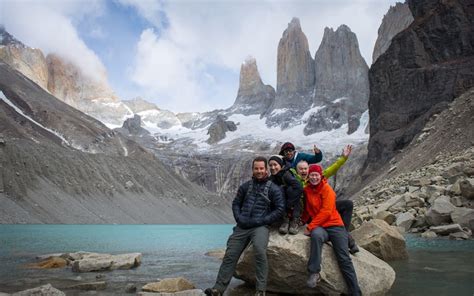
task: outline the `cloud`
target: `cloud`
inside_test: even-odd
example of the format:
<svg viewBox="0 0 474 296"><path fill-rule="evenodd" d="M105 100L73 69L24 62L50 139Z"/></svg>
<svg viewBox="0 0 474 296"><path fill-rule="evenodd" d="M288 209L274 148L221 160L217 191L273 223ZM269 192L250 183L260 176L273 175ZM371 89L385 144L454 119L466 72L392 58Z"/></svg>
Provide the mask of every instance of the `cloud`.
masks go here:
<svg viewBox="0 0 474 296"><path fill-rule="evenodd" d="M383 16L389 8L389 1L358 1L177 1L172 1L156 9L160 13L154 19L160 19L164 12L168 23L155 32L148 30L144 31L137 47L136 61L130 73L134 82L148 89L150 95L156 98L158 106L167 105L174 110L185 106L188 111L198 102L198 106L211 105L215 108L225 108L231 106L237 93L239 67L248 55L255 56L263 82L276 87L276 72L277 46L283 32L293 17L298 17L309 42L311 55L314 56L322 39L325 26L335 28L342 24L348 25L357 36L362 55L370 66L373 47L377 36L377 31ZM223 81L219 76L226 71L233 81ZM127 0L128 5L136 5L137 1ZM202 83L205 76L209 79L207 84ZM151 19L149 14L143 17ZM179 92L175 87L181 88Z"/></svg>
<svg viewBox="0 0 474 296"><path fill-rule="evenodd" d="M99 80L103 79L106 70L99 58L84 42L79 36L74 23L84 18L92 18L100 14L103 8L100 0L88 2L85 6L83 1L25 1L2 0L1 4L3 9L1 21L9 32L18 39L29 46L39 48L46 54L51 53L56 53L72 62L81 68L84 73L92 78Z"/></svg>

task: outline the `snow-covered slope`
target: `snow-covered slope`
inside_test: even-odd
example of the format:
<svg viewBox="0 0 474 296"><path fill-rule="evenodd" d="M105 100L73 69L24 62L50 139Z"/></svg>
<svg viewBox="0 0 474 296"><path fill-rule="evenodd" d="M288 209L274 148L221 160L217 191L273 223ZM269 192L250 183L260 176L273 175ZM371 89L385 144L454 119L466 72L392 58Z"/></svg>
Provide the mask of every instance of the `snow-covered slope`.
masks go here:
<svg viewBox="0 0 474 296"><path fill-rule="evenodd" d="M226 120L233 121L237 126L237 130L233 132L227 132L225 138L215 145L210 145L206 142L209 137L208 132L209 125L201 128L193 129L187 128L175 121L174 124L167 128L159 127L155 119L162 120L157 117L152 117L146 116L142 117L143 123L143 127L158 139L166 139L167 143L180 140L188 140L197 147L200 151L212 150L230 145L234 146L238 142L265 142L274 147L282 142L290 141L301 147L310 149L315 144L320 148L327 152L336 153L340 151L345 144L354 144L356 145L368 142L368 136L365 132L368 122L368 112L362 113L358 130L350 135L347 134L347 124L342 125L340 128L317 133L307 136L304 135L305 124L310 115L322 107L314 107L306 112L298 123L289 128L283 130L279 127L268 127L265 122L265 118L258 115L228 114Z"/></svg>

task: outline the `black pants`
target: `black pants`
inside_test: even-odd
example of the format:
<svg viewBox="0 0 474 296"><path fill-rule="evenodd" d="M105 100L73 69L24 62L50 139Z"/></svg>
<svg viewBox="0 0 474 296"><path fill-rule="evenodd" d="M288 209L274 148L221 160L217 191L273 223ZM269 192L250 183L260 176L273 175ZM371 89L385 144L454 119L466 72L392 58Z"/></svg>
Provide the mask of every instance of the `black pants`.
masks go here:
<svg viewBox="0 0 474 296"><path fill-rule="evenodd" d="M361 293L354 267L347 247L348 243L348 232L341 226L333 226L331 227L318 227L312 230L311 234L310 255L308 266L308 271L311 273L319 273L321 270L321 257L323 245L326 241L331 241L334 252L340 269L349 291L349 295L361 295Z"/></svg>
<svg viewBox="0 0 474 296"><path fill-rule="evenodd" d="M353 202L350 200L336 200L336 208L339 213L340 214L344 224L344 226L349 233L349 229L351 222L353 210Z"/></svg>

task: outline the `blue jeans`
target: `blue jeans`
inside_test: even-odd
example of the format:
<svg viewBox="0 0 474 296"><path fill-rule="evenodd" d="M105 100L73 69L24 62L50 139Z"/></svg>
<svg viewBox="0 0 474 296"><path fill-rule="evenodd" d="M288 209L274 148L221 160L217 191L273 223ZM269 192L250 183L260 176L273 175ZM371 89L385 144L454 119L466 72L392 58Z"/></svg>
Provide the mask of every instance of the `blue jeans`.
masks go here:
<svg viewBox="0 0 474 296"><path fill-rule="evenodd" d="M321 257L323 245L326 241L331 241L338 264L347 285L350 295L361 295L361 293L354 267L348 250L348 234L346 230L343 226L333 226L331 227L318 227L312 230L311 235L311 241L310 256L308 264L308 271L311 273L319 273L321 270Z"/></svg>

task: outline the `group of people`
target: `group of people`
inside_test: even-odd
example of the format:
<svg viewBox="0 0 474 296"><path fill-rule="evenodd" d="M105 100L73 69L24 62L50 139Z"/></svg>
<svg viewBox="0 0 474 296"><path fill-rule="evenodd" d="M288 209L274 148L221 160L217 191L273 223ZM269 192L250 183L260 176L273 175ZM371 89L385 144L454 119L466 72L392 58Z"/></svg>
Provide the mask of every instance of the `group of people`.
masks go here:
<svg viewBox="0 0 474 296"><path fill-rule="evenodd" d="M346 146L341 157L333 164L324 170L317 163L322 160L322 152L314 145L313 154L296 151L292 143L287 142L283 144L278 155L272 155L268 160L264 157L256 157L252 163L252 179L241 185L232 203L232 208L236 225L227 242L227 248L214 286L205 290L205 295L214 296L223 294L231 280L240 256L246 247L252 242L255 256L256 276L256 295L265 295L268 270L267 254L270 226L278 222L278 233L294 235L305 225L304 234L310 237L310 253L307 267L308 273L307 286L314 289L320 279L322 247L325 242L330 241L334 250L340 270L348 287L349 295L361 295L354 267L350 255L359 252L358 248L348 229L351 221L353 204L350 200L336 200L336 194L327 181L345 163L351 152L353 146Z"/></svg>

